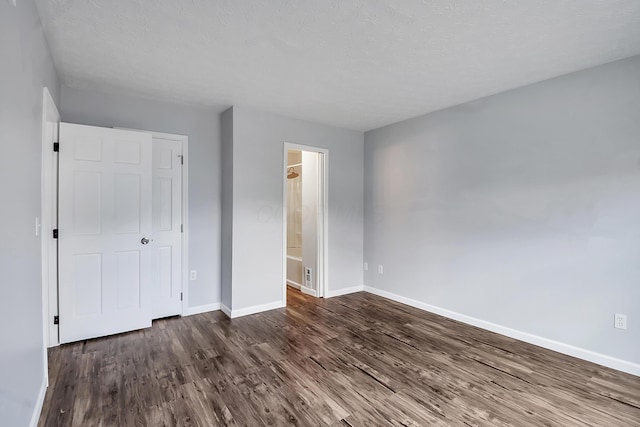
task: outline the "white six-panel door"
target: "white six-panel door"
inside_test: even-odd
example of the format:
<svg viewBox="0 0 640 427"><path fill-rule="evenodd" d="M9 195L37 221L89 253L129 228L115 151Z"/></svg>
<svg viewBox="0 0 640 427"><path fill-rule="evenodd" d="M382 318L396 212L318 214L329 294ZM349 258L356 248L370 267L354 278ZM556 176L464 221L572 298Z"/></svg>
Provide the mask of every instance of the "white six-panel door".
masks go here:
<svg viewBox="0 0 640 427"><path fill-rule="evenodd" d="M152 315L154 319L181 314L182 310L181 294L182 288L182 142L153 136L153 234L154 238L152 250L153 279L152 284Z"/></svg>
<svg viewBox="0 0 640 427"><path fill-rule="evenodd" d="M152 237L152 157L151 135L145 133L60 123L59 181L59 292L60 342L64 343L123 332L151 326L152 266L151 245L143 242Z"/></svg>

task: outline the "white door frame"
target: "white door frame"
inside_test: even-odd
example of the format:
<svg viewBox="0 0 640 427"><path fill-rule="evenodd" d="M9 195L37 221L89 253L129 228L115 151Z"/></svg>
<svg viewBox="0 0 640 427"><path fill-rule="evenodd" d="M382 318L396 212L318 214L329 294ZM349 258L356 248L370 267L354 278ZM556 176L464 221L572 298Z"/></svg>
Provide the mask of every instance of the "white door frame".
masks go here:
<svg viewBox="0 0 640 427"><path fill-rule="evenodd" d="M287 284L287 192L286 185L287 179L288 149L319 153L319 164L318 171L320 175L318 181L318 213L317 220L318 224L317 231L317 275L316 280L318 297L325 297L329 277L328 272L328 196L329 149L291 143L285 141L283 149L282 183L283 195L283 237L282 241L283 251L283 295L282 293L283 306L286 306Z"/></svg>
<svg viewBox="0 0 640 427"><path fill-rule="evenodd" d="M57 205L58 195L57 191L58 173L56 166L57 162L57 154L54 158L53 148L45 133L47 120L56 120L60 123L60 116L47 88L44 88L43 115L42 179L41 225L42 253L42 280L43 294L44 342L46 348L59 345L58 325L53 325L53 319L58 313L58 288L57 241L52 238L52 230L57 227ZM188 238L189 234L188 195L188 136L135 129L117 128L124 130L131 130L151 133L153 138L173 140L181 142L182 146L183 165L182 170L182 217L183 230L182 237L182 315L186 315L188 311ZM45 350L45 371L48 372L47 357Z"/></svg>
<svg viewBox="0 0 640 427"><path fill-rule="evenodd" d="M43 329L44 357L44 367L45 377L48 385L48 367L47 348L58 344L58 325L54 325L53 320L54 316L58 315L57 296L57 240L53 239L52 231L57 227L57 157L53 150L53 142L58 142L60 115L53 99L47 87L43 87L42 134L41 195L41 207L40 224L36 224L36 233L40 232L41 240L41 262Z"/></svg>

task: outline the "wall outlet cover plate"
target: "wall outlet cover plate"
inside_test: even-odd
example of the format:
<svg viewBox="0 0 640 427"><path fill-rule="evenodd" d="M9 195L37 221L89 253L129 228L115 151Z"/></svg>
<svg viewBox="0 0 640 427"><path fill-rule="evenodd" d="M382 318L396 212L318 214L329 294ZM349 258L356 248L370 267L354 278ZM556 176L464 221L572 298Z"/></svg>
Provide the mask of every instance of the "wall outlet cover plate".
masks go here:
<svg viewBox="0 0 640 427"><path fill-rule="evenodd" d="M616 313L614 316L614 327L618 329L626 330L627 328L627 316L624 314L620 314Z"/></svg>

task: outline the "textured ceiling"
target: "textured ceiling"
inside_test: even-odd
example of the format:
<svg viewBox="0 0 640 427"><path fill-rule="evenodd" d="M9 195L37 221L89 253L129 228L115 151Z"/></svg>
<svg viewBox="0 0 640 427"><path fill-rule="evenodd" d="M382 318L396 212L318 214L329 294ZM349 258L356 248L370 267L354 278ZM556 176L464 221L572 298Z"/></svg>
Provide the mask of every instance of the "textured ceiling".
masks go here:
<svg viewBox="0 0 640 427"><path fill-rule="evenodd" d="M36 0L59 74L66 86L89 87L105 91L128 92L160 99L212 106L218 109L237 104L322 123L362 130L367 130L541 80L640 53L640 0L300 0L127 0Z"/></svg>

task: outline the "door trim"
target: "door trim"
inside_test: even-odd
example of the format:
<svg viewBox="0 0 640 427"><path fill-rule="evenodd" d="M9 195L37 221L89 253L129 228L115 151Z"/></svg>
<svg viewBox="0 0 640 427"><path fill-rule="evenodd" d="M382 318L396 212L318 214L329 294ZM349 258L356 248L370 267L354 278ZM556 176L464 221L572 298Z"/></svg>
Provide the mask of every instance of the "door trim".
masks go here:
<svg viewBox="0 0 640 427"><path fill-rule="evenodd" d="M283 270L282 284L283 282L282 307L286 306L287 298L287 196L286 180L288 155L289 149L319 153L319 165L318 170L320 175L318 181L318 206L322 206L322 209L318 209L317 246L317 297L325 297L329 279L328 268L329 259L328 254L328 246L329 242L328 235L329 226L328 221L329 191L328 184L329 162L329 149L292 143L284 141L283 148L282 182L283 198L282 210L283 214L283 231L282 246Z"/></svg>
<svg viewBox="0 0 640 427"><path fill-rule="evenodd" d="M41 264L43 328L44 358L44 369L47 387L48 385L48 369L47 348L58 345L58 326L53 324L53 316L58 315L57 294L57 241L52 238L52 230L57 227L57 155L53 152L52 140L59 142L59 125L61 117L48 88L43 87L42 132L41 197L41 208L39 233L41 238ZM48 126L52 126L54 134L49 139Z"/></svg>

